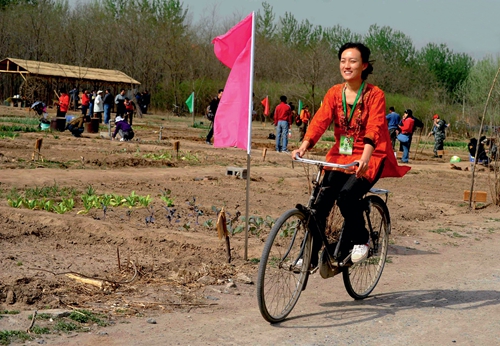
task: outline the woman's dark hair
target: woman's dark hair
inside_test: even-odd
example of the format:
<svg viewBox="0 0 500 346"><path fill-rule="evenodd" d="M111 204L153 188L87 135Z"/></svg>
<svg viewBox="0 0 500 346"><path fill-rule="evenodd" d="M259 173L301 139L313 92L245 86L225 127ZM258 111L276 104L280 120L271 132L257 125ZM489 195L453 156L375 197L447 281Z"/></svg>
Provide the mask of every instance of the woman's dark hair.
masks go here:
<svg viewBox="0 0 500 346"><path fill-rule="evenodd" d="M351 49L353 48L358 50L361 54L362 59L362 63L366 63L368 64L367 68L363 71L361 76L363 80L366 80L369 74L372 74L373 70L373 66L369 59L371 53L370 49L363 44L362 43L358 43L348 42L343 45L339 50L338 55L338 59L340 60L343 52L347 49Z"/></svg>
<svg viewBox="0 0 500 346"><path fill-rule="evenodd" d="M406 109L405 111L406 115L407 113L409 117L410 117L414 116L412 114L412 110L410 109Z"/></svg>

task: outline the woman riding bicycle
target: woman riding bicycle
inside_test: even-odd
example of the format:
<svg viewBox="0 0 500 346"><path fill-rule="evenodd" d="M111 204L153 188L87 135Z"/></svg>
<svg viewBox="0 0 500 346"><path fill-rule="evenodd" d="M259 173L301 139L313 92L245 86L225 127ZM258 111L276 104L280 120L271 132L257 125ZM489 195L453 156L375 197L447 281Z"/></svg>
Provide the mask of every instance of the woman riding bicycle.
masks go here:
<svg viewBox="0 0 500 346"><path fill-rule="evenodd" d="M328 215L336 201L345 221L346 234L354 245L351 256L352 263L358 263L367 258L369 248L368 244L369 234L365 227L361 199L370 189L380 177L402 177L411 167L398 166L394 155L386 121L385 96L382 90L366 82L368 75L372 73L373 67L369 60L371 50L360 43L346 43L339 49L340 72L345 82L334 86L328 90L319 109L310 123L301 146L292 152L292 158L301 157L316 144L333 121L334 127L335 143L326 156L326 161L339 164L357 162L358 166L351 170L325 169L321 192L314 207L317 226L320 232L324 232ZM313 254L311 264L315 268L318 264L318 253L322 244L321 240L314 238L313 243Z"/></svg>

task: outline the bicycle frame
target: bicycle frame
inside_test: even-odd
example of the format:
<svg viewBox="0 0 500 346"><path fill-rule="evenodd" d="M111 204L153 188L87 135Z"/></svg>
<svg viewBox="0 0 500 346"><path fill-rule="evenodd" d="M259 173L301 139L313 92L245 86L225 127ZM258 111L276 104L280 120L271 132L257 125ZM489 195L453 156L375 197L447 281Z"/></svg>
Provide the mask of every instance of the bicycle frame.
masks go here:
<svg viewBox="0 0 500 346"><path fill-rule="evenodd" d="M314 231L309 228L310 218L315 216L313 206L319 196L319 190L321 187L321 179L325 167L348 169L358 165L358 163L354 162L345 165L316 160L307 159L301 158L297 155L295 158L296 161L317 166L318 170L316 177L312 182L313 186L309 200L306 207L299 205L297 207L305 212L308 216L307 220L308 226L308 232L317 232L322 241L330 263L338 258L339 253L342 242L342 238L344 229L344 224L339 233L339 238L333 254L331 254L328 248L328 242L324 233L319 230ZM389 190L381 189L370 188L369 193L380 195L385 194L387 202ZM344 267L349 261L351 256L350 252L341 262L337 262L338 267ZM367 216L370 239L374 237L373 227L372 227L369 216L368 218ZM378 248L378 242L374 245ZM365 212L369 213L369 208Z"/></svg>

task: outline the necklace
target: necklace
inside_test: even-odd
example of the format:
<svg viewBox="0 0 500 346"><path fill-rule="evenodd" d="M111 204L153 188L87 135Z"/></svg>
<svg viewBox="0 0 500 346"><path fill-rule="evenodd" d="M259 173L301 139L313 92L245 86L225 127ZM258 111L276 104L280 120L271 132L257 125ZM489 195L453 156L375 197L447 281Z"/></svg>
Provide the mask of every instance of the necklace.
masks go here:
<svg viewBox="0 0 500 346"><path fill-rule="evenodd" d="M348 116L346 99L345 90L347 87L347 85L343 88L342 93L342 103L344 115L341 119L341 124L346 134L353 135L353 132L359 132L360 128L360 119L357 119L356 126L351 127L351 121L353 117L355 110L357 104L363 92L365 81L363 81L358 91L355 99ZM361 110L359 110L359 111L361 115ZM356 127L356 129L353 128Z"/></svg>

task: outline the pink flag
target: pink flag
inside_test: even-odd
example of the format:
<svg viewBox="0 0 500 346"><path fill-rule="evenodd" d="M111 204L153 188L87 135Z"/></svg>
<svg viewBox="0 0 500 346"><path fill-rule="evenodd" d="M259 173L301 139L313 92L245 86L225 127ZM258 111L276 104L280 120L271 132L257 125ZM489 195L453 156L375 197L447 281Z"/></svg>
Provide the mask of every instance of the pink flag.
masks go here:
<svg viewBox="0 0 500 346"><path fill-rule="evenodd" d="M236 147L250 151L251 124L252 106L251 102L253 65L253 44L252 40L253 24L253 13L252 13L225 34L217 37L213 41L215 54L220 61L231 69L228 79L224 88L224 92L218 107L214 123L214 147Z"/></svg>

